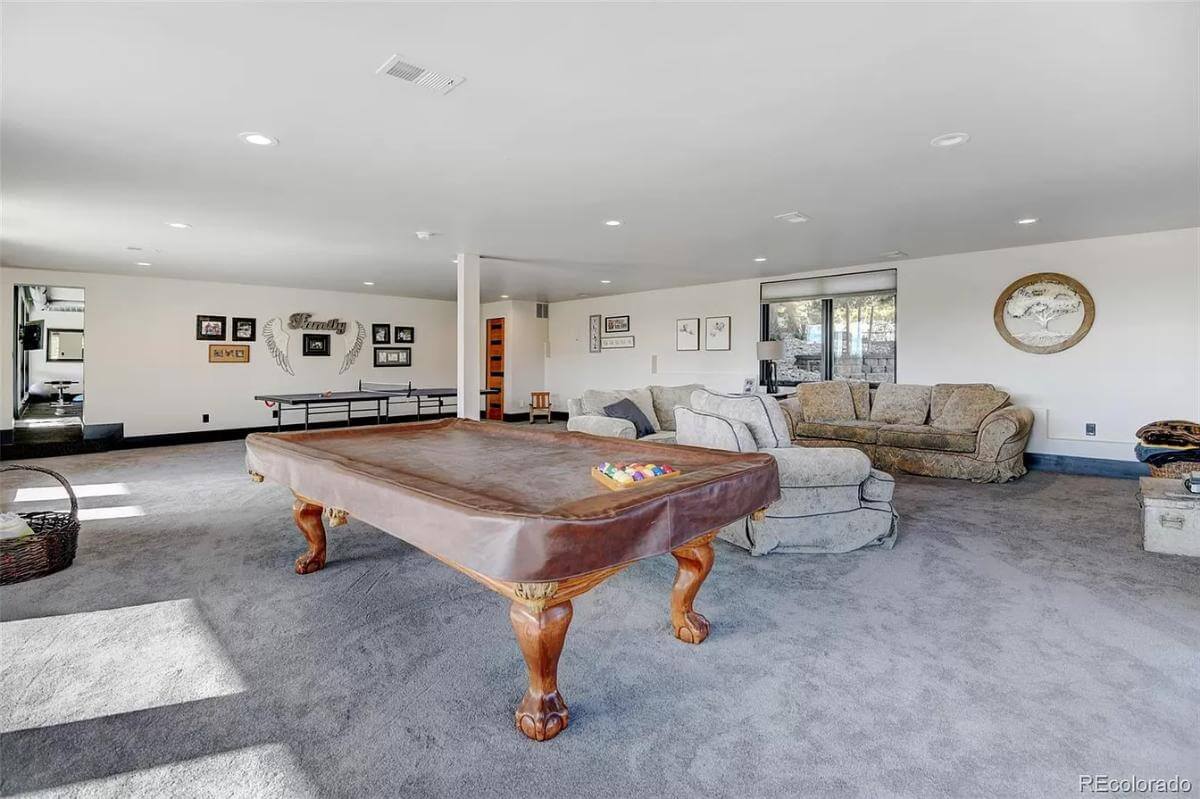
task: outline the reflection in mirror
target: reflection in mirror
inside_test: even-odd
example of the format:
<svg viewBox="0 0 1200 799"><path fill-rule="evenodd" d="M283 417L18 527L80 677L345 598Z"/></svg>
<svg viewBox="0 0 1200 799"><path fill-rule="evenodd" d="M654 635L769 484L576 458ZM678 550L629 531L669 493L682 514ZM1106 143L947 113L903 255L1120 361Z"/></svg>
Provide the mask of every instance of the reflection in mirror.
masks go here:
<svg viewBox="0 0 1200 799"><path fill-rule="evenodd" d="M52 329L47 332L47 361L84 361L84 335L82 330L60 330Z"/></svg>

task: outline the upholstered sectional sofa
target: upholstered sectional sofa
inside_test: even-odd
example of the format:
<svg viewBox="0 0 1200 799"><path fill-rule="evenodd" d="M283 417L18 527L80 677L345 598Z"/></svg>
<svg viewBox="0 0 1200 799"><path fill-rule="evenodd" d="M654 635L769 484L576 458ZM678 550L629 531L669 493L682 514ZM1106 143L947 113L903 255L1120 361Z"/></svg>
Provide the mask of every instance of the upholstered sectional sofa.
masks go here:
<svg viewBox="0 0 1200 799"><path fill-rule="evenodd" d="M881 385L874 392L862 381L828 381L800 385L795 396L779 403L788 418L794 443L806 447L849 447L863 451L877 468L930 476L969 479L978 482L1005 482L1025 474L1024 453L1034 419L1030 409L1013 406L1007 393L989 384Z"/></svg>
<svg viewBox="0 0 1200 799"><path fill-rule="evenodd" d="M606 416L603 409L627 398L636 404L656 430L639 439L737 451L764 451L774 456L780 472L781 499L769 507L762 519L745 518L720 530L720 537L757 555L775 552L838 553L870 546L890 548L896 539L897 517L892 505L894 480L884 472L873 468L866 454L847 448L812 449L792 446L790 424L775 399L761 395L720 395L696 385L670 387L658 386L619 391L588 391L580 398L568 400L568 430L631 440L637 436L634 422Z"/></svg>

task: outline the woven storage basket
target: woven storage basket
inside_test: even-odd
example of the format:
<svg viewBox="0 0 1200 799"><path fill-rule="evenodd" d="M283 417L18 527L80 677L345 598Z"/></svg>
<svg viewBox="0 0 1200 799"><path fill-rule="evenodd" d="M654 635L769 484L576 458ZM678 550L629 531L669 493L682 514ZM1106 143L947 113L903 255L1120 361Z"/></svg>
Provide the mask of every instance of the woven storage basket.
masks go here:
<svg viewBox="0 0 1200 799"><path fill-rule="evenodd" d="M65 489L70 502L70 511L37 511L18 514L30 525L33 535L12 539L0 539L0 585L11 584L43 576L68 567L72 562L76 552L79 529L78 502L75 494L67 479L55 472L45 468L13 464L0 467L0 472L20 470L44 473L56 479Z"/></svg>
<svg viewBox="0 0 1200 799"><path fill-rule="evenodd" d="M1186 476L1195 471L1200 471L1200 461L1186 460L1182 461L1176 461L1160 466L1156 466L1150 465L1150 476L1162 478L1180 478Z"/></svg>

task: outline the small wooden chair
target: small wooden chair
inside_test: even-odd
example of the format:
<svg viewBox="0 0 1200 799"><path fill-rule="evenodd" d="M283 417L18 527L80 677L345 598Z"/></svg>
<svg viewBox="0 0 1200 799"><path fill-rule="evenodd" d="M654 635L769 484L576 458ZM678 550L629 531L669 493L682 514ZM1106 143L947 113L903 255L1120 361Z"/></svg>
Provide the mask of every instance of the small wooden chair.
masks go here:
<svg viewBox="0 0 1200 799"><path fill-rule="evenodd" d="M537 416L544 416L548 424L552 421L551 413L550 392L546 391L536 391L531 393L531 400L529 407L530 424L533 424Z"/></svg>

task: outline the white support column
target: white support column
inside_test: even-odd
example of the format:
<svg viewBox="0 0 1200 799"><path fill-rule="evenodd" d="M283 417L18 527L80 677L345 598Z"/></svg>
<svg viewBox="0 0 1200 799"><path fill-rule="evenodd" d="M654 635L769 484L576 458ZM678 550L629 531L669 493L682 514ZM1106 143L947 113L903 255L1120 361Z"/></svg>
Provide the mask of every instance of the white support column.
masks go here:
<svg viewBox="0 0 1200 799"><path fill-rule="evenodd" d="M459 417L476 420L480 418L481 403L480 390L481 371L480 270L480 258L479 254L459 253L457 257L457 408Z"/></svg>

